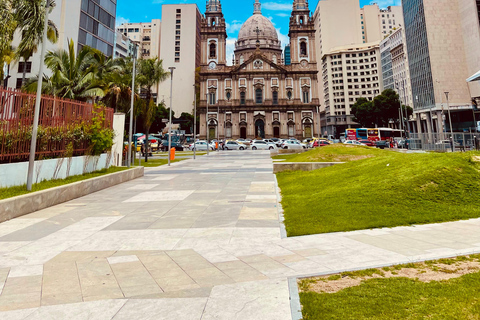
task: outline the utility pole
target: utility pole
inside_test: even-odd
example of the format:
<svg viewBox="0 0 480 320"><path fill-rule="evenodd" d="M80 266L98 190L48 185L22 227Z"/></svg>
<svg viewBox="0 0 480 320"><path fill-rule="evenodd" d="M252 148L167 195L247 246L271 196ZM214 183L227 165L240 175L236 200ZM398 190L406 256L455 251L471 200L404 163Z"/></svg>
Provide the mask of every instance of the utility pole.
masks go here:
<svg viewBox="0 0 480 320"><path fill-rule="evenodd" d="M171 75L171 81L170 100L169 120L168 140L168 166L172 165L171 164L171 138L172 118L173 98L173 78L175 67L169 67L169 68Z"/></svg>
<svg viewBox="0 0 480 320"><path fill-rule="evenodd" d="M136 65L137 48L137 44L135 44L135 46L133 58L133 69L132 78L131 99L130 113L129 126L129 133L128 154L128 159L127 164L128 168L130 168L132 163L132 147L133 121L134 103L135 87Z"/></svg>
<svg viewBox="0 0 480 320"><path fill-rule="evenodd" d="M449 101L449 92L445 92L446 97L447 101L447 107L449 118L450 129L451 135L450 140L452 152L454 152L453 130L451 114L450 110Z"/></svg>
<svg viewBox="0 0 480 320"><path fill-rule="evenodd" d="M196 131L197 119L196 106L197 102L196 95L196 84L194 84L194 97L194 129L193 135L194 143L194 150L193 148L194 154L194 161L196 158Z"/></svg>
<svg viewBox="0 0 480 320"><path fill-rule="evenodd" d="M43 77L44 63L46 51L47 33L48 25L48 21L50 6L50 0L46 0L44 28L42 38L42 46L40 60L40 64L38 78L36 98L35 102L34 117L30 150L28 171L27 176L27 190L30 191L32 190L33 180L33 174L35 162L36 147L39 117L41 102L42 83ZM26 65L23 66L26 68Z"/></svg>

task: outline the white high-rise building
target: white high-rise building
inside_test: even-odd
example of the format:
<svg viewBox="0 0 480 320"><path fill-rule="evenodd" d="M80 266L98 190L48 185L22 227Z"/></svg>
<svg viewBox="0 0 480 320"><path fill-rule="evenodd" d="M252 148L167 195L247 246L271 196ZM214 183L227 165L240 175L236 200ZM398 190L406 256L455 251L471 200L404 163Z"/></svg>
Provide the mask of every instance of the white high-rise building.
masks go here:
<svg viewBox="0 0 480 320"><path fill-rule="evenodd" d="M117 31L128 37L128 38L139 46L139 58L149 59L152 58L160 58L161 32L161 21L158 19L154 19L150 22L132 23L125 23L121 25L117 29Z"/></svg>
<svg viewBox="0 0 480 320"><path fill-rule="evenodd" d="M163 66L166 70L170 67L175 67L173 85L173 110L178 117L183 112L192 113L194 100L194 89L196 68L200 67L200 51L201 47L200 34L200 28L202 16L196 4L172 4L172 5L162 5L162 23L160 53L160 57L163 61ZM167 107L170 107L170 81L168 80L161 83L158 90L158 101L165 100Z"/></svg>
<svg viewBox="0 0 480 320"><path fill-rule="evenodd" d="M106 55L111 56L113 52L115 37L116 0L56 0L56 6L48 17L56 26L59 32L59 38L57 43L53 44L47 41L46 46L47 51L55 51L61 49L67 50L70 40L74 41L76 52L86 45L98 49ZM40 61L41 44L36 53L28 60L26 64L22 61L10 65L10 77L7 87L20 88L22 84L23 68L26 67L26 78L36 77L38 73ZM13 46L16 47L19 43L21 39L19 32L14 36ZM45 74L49 74L49 70L45 70Z"/></svg>
<svg viewBox="0 0 480 320"><path fill-rule="evenodd" d="M362 32L362 39L364 43L368 42L379 41L399 28L403 26L403 12L401 6L390 6L386 9L380 9L377 3L371 5L367 5L360 9Z"/></svg>

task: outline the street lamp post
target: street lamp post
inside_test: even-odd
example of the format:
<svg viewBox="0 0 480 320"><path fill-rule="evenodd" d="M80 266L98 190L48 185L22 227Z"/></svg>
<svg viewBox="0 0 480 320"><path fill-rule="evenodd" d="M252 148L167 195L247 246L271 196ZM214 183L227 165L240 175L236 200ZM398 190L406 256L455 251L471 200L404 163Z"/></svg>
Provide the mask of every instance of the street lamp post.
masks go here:
<svg viewBox="0 0 480 320"><path fill-rule="evenodd" d="M210 149L209 140L209 123L208 125L209 119L208 113L209 101L209 93L206 93L206 128L207 146L207 157L209 154L209 147Z"/></svg>
<svg viewBox="0 0 480 320"><path fill-rule="evenodd" d="M137 44L135 44L135 47L133 57L133 69L132 78L131 99L130 113L129 126L129 135L128 154L128 158L127 165L129 169L131 167L132 159L132 139L133 121L134 103L135 87L136 65L137 48Z"/></svg>
<svg viewBox="0 0 480 320"><path fill-rule="evenodd" d="M317 108L318 122L319 138L323 137L322 136L322 134L321 129L322 131L321 124L321 119L320 110L320 106L315 107Z"/></svg>
<svg viewBox="0 0 480 320"><path fill-rule="evenodd" d="M220 109L219 111L219 106L217 106L217 135L216 140L217 140L216 144L217 148L217 152L219 152L220 145L219 138L219 123L220 125L219 119Z"/></svg>
<svg viewBox="0 0 480 320"><path fill-rule="evenodd" d="M196 123L197 119L196 112L196 106L197 102L196 95L196 84L194 84L194 104L194 130L193 134L194 142L194 159L196 159Z"/></svg>
<svg viewBox="0 0 480 320"><path fill-rule="evenodd" d="M173 98L173 78L175 67L169 67L169 68L171 75L171 81L170 100L169 120L168 140L168 166L172 165L171 164L171 138L172 118Z"/></svg>
<svg viewBox="0 0 480 320"><path fill-rule="evenodd" d="M400 111L399 114L400 118L401 117L400 121L401 137L403 139L404 130L403 129L404 122L403 113L403 109L402 102L399 96ZM397 89L397 93L399 93L399 86L397 81L396 80L395 85Z"/></svg>
<svg viewBox="0 0 480 320"><path fill-rule="evenodd" d="M31 143L30 150L28 171L27 176L27 190L30 191L32 190L33 180L33 174L35 162L35 158L37 138L38 126L40 109L41 101L42 83L44 66L44 62L46 49L48 22L50 4L50 0L47 0L45 8L45 15L44 28L42 38L42 47L41 51L39 73L38 78L36 98L35 102L34 119L33 123Z"/></svg>

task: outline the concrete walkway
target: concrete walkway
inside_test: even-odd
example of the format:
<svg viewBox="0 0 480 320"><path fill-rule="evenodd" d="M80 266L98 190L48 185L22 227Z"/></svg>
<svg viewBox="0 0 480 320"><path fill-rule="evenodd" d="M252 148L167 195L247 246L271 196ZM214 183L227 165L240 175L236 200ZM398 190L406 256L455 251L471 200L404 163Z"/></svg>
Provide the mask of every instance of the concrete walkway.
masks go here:
<svg viewBox="0 0 480 320"><path fill-rule="evenodd" d="M329 273L480 252L480 219L442 224L361 231L288 238L283 238L279 221L275 178L272 172L272 162L268 152L245 151L216 153L193 160L176 163L171 167L148 169L145 177L73 201L0 224L0 320L19 319L116 319L208 319L275 320L292 319L288 278L323 273Z"/></svg>

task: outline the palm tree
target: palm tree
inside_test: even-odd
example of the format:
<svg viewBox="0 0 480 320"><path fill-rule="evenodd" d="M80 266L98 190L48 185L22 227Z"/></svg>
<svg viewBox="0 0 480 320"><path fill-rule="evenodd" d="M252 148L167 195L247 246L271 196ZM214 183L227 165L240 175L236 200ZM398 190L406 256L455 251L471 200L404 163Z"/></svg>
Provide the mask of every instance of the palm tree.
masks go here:
<svg viewBox="0 0 480 320"><path fill-rule="evenodd" d="M108 72L103 72L101 81L102 81L104 87L105 95L102 100L106 106L110 107L115 110L115 112L119 111L128 113L130 100L131 100L131 86L133 62L131 59L124 59L120 58L113 61L114 68L109 68Z"/></svg>
<svg viewBox="0 0 480 320"><path fill-rule="evenodd" d="M55 6L55 0L50 0L49 8L46 8L46 0L14 0L14 6L16 18L18 23L17 27L21 34L22 38L17 49L17 55L19 59L23 57L24 63L22 82L24 84L26 75L26 65L29 60L37 50L39 45L42 44L45 19L45 10L52 10ZM58 38L58 31L54 23L50 19L48 22L47 38L51 43L56 43Z"/></svg>
<svg viewBox="0 0 480 320"><path fill-rule="evenodd" d="M156 58L152 59L143 59L139 60L139 74L136 78L140 86L146 93L146 97L142 114L144 118L144 128L146 132L145 161L148 162L149 139L149 131L154 119L155 110L156 106L153 102L152 97L152 88L167 79L170 73L163 69L163 61Z"/></svg>
<svg viewBox="0 0 480 320"><path fill-rule="evenodd" d="M12 0L4 0L0 2L0 62L0 66L3 66L5 62L9 66L14 57L12 45L13 37L15 31L17 27L17 22L14 15L13 4ZM0 79L4 79L3 68L0 68Z"/></svg>
<svg viewBox="0 0 480 320"><path fill-rule="evenodd" d="M49 79L44 76L43 80L45 84L47 78L51 83L52 90L51 94L58 97L82 101L86 101L91 100L96 97L104 97L104 91L100 82L96 79L95 72L95 54L97 50L87 46L83 47L77 55L75 53L75 44L71 39L68 51L62 50L47 53L45 60L46 66L52 71L52 75ZM24 89L28 92L33 92L38 79L32 79Z"/></svg>

